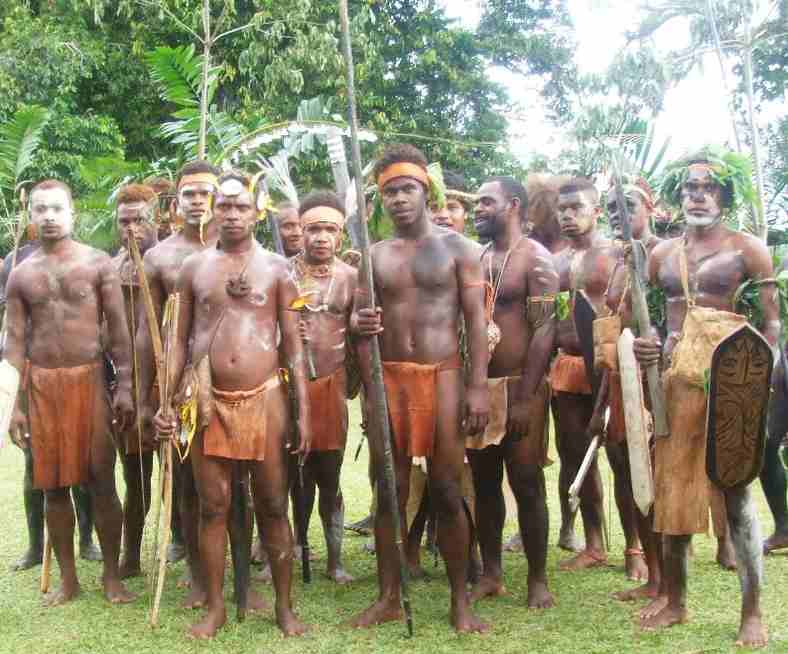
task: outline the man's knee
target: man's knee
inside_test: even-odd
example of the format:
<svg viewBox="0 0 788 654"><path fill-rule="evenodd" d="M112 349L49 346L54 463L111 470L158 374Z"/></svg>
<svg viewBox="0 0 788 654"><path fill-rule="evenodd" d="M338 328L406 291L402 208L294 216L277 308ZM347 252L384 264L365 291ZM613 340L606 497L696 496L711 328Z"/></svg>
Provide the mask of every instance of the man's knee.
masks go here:
<svg viewBox="0 0 788 654"><path fill-rule="evenodd" d="M508 480L516 499L520 501L530 502L543 500L545 496L543 474L541 469L538 465L532 464L512 466L508 469Z"/></svg>
<svg viewBox="0 0 788 654"><path fill-rule="evenodd" d="M215 520L226 517L229 513L230 503L229 493L216 492L210 493L200 497L199 502L199 511L201 520Z"/></svg>
<svg viewBox="0 0 788 654"><path fill-rule="evenodd" d="M279 520L287 518L288 500L288 493L280 494L273 494L260 497L256 497L256 502L262 515L267 519L272 520Z"/></svg>
<svg viewBox="0 0 788 654"><path fill-rule="evenodd" d="M436 511L441 514L448 515L457 513L462 510L462 501L461 484L460 480L448 477L438 477L440 478L430 480L430 498L434 505Z"/></svg>

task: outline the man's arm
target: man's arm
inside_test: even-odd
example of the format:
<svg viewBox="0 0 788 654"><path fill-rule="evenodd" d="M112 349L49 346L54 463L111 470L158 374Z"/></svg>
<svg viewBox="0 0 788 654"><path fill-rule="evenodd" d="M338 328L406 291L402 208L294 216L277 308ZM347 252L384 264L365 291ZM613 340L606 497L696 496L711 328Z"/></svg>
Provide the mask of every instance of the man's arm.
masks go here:
<svg viewBox="0 0 788 654"><path fill-rule="evenodd" d="M309 454L312 439L310 426L306 366L302 341L299 333L298 324L299 314L289 308L298 296L298 291L288 272L286 263L282 261L277 286L277 309L278 321L282 338L281 344L293 378L288 380L294 387L298 402L299 410L298 423L300 438L300 443L297 452L305 456Z"/></svg>
<svg viewBox="0 0 788 654"><path fill-rule="evenodd" d="M10 275L6 287L6 323L7 337L4 358L18 370L21 379L24 373L26 353L25 332L28 319L27 308L22 296L20 285L20 277L18 271L14 270ZM27 419L20 407L18 396L9 428L11 440L22 449L27 449L30 443L24 435L28 433ZM24 391L20 386L19 395Z"/></svg>
<svg viewBox="0 0 788 654"><path fill-rule="evenodd" d="M760 300L763 312L763 335L775 352L775 366L778 360L779 354L777 348L781 328L777 298L777 290L775 282L773 281L774 275L772 260L767 247L763 242L749 235L742 234L746 244L743 250L743 258L749 278L755 281L768 280L759 285Z"/></svg>
<svg viewBox="0 0 788 654"><path fill-rule="evenodd" d="M486 427L489 415L489 395L487 386L489 355L487 332L487 322L485 314L483 277L479 250L476 245L463 239L458 239L459 249L456 261L457 281L461 307L464 318L469 351L470 369L466 392L466 411L465 420L466 432L470 435L482 433Z"/></svg>

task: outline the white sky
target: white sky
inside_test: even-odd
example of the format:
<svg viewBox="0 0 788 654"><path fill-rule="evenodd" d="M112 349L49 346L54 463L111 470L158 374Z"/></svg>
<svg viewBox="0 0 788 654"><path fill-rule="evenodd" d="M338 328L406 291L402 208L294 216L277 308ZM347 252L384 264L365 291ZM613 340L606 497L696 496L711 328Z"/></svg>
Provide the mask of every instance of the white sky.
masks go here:
<svg viewBox="0 0 788 654"><path fill-rule="evenodd" d="M717 59L712 53L704 57L703 71L696 69L684 80L666 93L665 108L656 120L656 142L660 143L670 134L672 141L669 157L708 143L724 143L733 140L728 104ZM625 43L624 32L638 24L639 3L629 0L568 0L578 46L574 59L582 73L603 72ZM564 144L558 129L546 120L538 92L523 88L522 78L503 70L492 70L493 77L508 87L511 97L522 106L515 119L511 118L510 143L513 151L526 161L533 152L555 156ZM656 48L661 52L685 46L688 38L687 25L675 20L657 32ZM479 9L477 0L444 0L448 14L470 24L478 21Z"/></svg>

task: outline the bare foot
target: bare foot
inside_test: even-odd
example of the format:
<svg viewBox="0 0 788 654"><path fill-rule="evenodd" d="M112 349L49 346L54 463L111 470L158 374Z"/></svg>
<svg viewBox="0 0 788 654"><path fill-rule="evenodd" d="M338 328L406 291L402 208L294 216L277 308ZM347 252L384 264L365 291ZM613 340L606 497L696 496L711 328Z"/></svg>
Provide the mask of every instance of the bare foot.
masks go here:
<svg viewBox="0 0 788 654"><path fill-rule="evenodd" d="M458 633L487 633L490 629L490 625L482 621L470 610L470 606L466 603L461 606L452 608L450 616L450 623Z"/></svg>
<svg viewBox="0 0 788 654"><path fill-rule="evenodd" d="M658 595L639 612L639 618L642 620L650 619L662 611L668 605L668 599L667 595L656 594Z"/></svg>
<svg viewBox="0 0 788 654"><path fill-rule="evenodd" d="M181 589L184 588L190 588L192 584L192 577L190 568L187 566L182 576L178 579L177 584L177 588Z"/></svg>
<svg viewBox="0 0 788 654"><path fill-rule="evenodd" d="M187 632L187 636L196 639L212 639L218 631L226 622L226 612L223 608L220 610L207 612L202 620L191 626Z"/></svg>
<svg viewBox="0 0 788 654"><path fill-rule="evenodd" d="M141 566L139 561L122 561L119 567L119 579L125 579L142 576Z"/></svg>
<svg viewBox="0 0 788 654"><path fill-rule="evenodd" d="M350 622L350 625L355 628L365 628L391 621L399 621L402 617L402 613L399 601L398 599L387 598L378 600Z"/></svg>
<svg viewBox="0 0 788 654"><path fill-rule="evenodd" d="M370 515L357 522L344 525L344 529L355 532L358 536L367 536L371 535L374 524L374 518Z"/></svg>
<svg viewBox="0 0 788 654"><path fill-rule="evenodd" d="M606 566L608 562L606 556L603 552L585 549L572 558L563 560L559 564L559 569L563 571L574 571Z"/></svg>
<svg viewBox="0 0 788 654"><path fill-rule="evenodd" d="M80 546L80 558L84 560L99 562L103 561L103 556L99 547L92 542L90 542Z"/></svg>
<svg viewBox="0 0 788 654"><path fill-rule="evenodd" d="M263 567L261 571L252 577L254 581L257 581L265 583L272 583L272 575L270 566L267 562Z"/></svg>
<svg viewBox="0 0 788 654"><path fill-rule="evenodd" d="M350 575L339 565L336 569L332 570L327 570L326 574L327 578L331 579L336 583L342 585L350 583L354 581L354 578Z"/></svg>
<svg viewBox="0 0 788 654"><path fill-rule="evenodd" d="M192 584L191 588L181 604L182 608L189 609L196 609L204 607L206 602L207 597L206 592L195 584Z"/></svg>
<svg viewBox="0 0 788 654"><path fill-rule="evenodd" d="M523 542L520 533L516 533L503 545L502 550L506 552L522 553L524 550Z"/></svg>
<svg viewBox="0 0 788 654"><path fill-rule="evenodd" d="M271 606L260 594L250 588L247 590L247 611L251 613L258 613L270 611Z"/></svg>
<svg viewBox="0 0 788 654"><path fill-rule="evenodd" d="M763 542L763 550L764 554L768 554L773 551L781 549L788 548L788 533L784 532L776 532Z"/></svg>
<svg viewBox="0 0 788 654"><path fill-rule="evenodd" d="M304 634L308 631L308 627L300 621L290 608L286 607L281 609L277 608L276 615L276 620L278 625L285 637L300 636Z"/></svg>
<svg viewBox="0 0 788 654"><path fill-rule="evenodd" d="M633 549L629 549L625 551L625 568L627 579L634 581L646 581L648 578L648 568L645 561L642 550Z"/></svg>
<svg viewBox="0 0 788 654"><path fill-rule="evenodd" d="M620 601L627 602L638 601L644 599L655 599L658 595L659 588L648 583L647 583L636 588L623 591L619 591L612 594L613 598Z"/></svg>
<svg viewBox="0 0 788 654"><path fill-rule="evenodd" d="M44 596L43 601L44 606L49 607L59 606L75 599L80 594L81 589L78 583L73 586L67 586L64 584L58 589L49 593Z"/></svg>
<svg viewBox="0 0 788 654"><path fill-rule="evenodd" d="M528 607L534 609L544 609L553 608L555 605L554 597L549 591L546 582L542 581L534 581L528 580Z"/></svg>
<svg viewBox="0 0 788 654"><path fill-rule="evenodd" d="M37 549L32 549L27 551L24 555L9 567L13 571L19 571L26 570L41 564L43 559L42 551Z"/></svg>
<svg viewBox="0 0 788 654"><path fill-rule="evenodd" d="M486 597L497 597L505 595L507 592L505 587L500 579L495 579L488 576L482 575L477 583L472 589L469 596L470 602L475 602Z"/></svg>
<svg viewBox="0 0 788 654"><path fill-rule="evenodd" d="M674 609L667 605L663 609L651 617L641 620L640 625L643 630L648 631L670 627L677 624L684 624L687 620L687 614L686 610Z"/></svg>
<svg viewBox="0 0 788 654"><path fill-rule="evenodd" d="M113 604L123 604L132 602L138 597L126 589L119 579L103 579L104 594L106 599Z"/></svg>
<svg viewBox="0 0 788 654"><path fill-rule="evenodd" d="M766 646L768 642L768 638L767 631L759 616L752 616L742 620L737 638L736 645L749 648L762 648Z"/></svg>
<svg viewBox="0 0 788 654"><path fill-rule="evenodd" d="M579 552L583 549L583 545L581 541L577 536L573 528L569 527L565 528L562 528L559 536L558 547L567 551L574 552Z"/></svg>
<svg viewBox="0 0 788 654"><path fill-rule="evenodd" d="M737 566L735 555L731 541L727 538L718 539L718 545L716 559L717 563L725 570L735 571Z"/></svg>

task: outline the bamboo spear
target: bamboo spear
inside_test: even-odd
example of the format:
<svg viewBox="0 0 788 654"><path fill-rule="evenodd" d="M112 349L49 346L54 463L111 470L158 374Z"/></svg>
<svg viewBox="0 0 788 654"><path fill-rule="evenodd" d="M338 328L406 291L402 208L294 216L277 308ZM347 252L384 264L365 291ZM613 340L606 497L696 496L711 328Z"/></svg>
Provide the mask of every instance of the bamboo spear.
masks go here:
<svg viewBox="0 0 788 654"><path fill-rule="evenodd" d="M381 437L383 472L378 481L384 487L379 500L389 502L392 519L395 544L399 553L401 596L409 637L413 635L413 621L408 588L408 571L402 539L400 513L394 471L392 448L392 438L385 392L382 362L378 337L370 338L371 350L371 397L378 429L374 431ZM347 0L339 0L340 21L342 30L344 55L346 63L352 162L357 196L358 216L361 228L359 232L362 257L362 283L366 288L368 308L375 308L373 271L370 253L370 242L366 222L366 212L356 109L354 71Z"/></svg>

